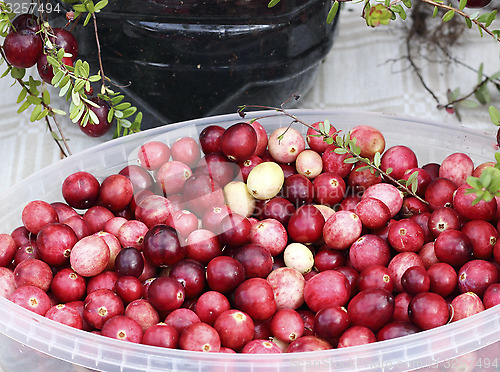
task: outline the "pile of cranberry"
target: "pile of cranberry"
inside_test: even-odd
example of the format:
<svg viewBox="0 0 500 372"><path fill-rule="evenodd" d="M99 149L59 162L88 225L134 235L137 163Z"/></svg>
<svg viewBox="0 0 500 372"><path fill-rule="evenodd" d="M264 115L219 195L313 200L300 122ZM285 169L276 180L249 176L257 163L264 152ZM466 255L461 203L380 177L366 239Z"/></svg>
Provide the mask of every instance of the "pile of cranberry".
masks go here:
<svg viewBox="0 0 500 372"><path fill-rule="evenodd" d="M466 176L479 175L491 162L475 167L468 154L452 153L440 164L432 163L419 166L414 152L402 144L386 149L383 134L370 126L357 126L349 133L361 150L361 157L372 158L381 154L380 167L398 181L418 172L416 194L404 195L396 185L356 163L350 155L325 142L316 132L321 123L312 124L305 137L293 127L276 129L268 135L259 121L235 123L226 129L217 125L206 126L197 140L186 136L169 145L152 139L138 148L137 162L100 181L84 170L67 176L62 185L63 202L30 201L22 212L23 225L0 237L0 294L21 306L63 324L116 339L161 347L213 352L274 353L312 351L360 345L417 333L468 317L500 303L500 256L498 199L473 203L475 195L467 193ZM331 126L330 133L334 137L337 130Z"/></svg>
<svg viewBox="0 0 500 372"><path fill-rule="evenodd" d="M42 32L39 23L38 18L31 14L22 14L13 19L11 29L5 38L2 48L5 58L10 65L16 68L24 69L32 67L36 65L38 73L41 79L50 85L54 76L53 66L47 60L48 46L44 44L41 36ZM79 49L77 40L72 33L63 28L53 28L49 32L48 42L58 50L63 49L69 55L62 58L62 62L67 66L73 66L78 56ZM109 111L109 107L106 102L96 97L88 98L97 105L95 107L90 105L89 108L94 111L99 119L99 123L93 125L79 126L84 133L93 137L98 137L107 133L111 129L111 124L107 119L107 115Z"/></svg>

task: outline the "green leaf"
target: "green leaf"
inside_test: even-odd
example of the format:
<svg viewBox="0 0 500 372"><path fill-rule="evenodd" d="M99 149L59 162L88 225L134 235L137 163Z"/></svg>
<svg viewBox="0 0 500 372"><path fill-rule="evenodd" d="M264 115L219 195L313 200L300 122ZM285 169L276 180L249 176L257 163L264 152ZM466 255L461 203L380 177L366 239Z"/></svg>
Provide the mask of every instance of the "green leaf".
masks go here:
<svg viewBox="0 0 500 372"><path fill-rule="evenodd" d="M88 78L90 82L96 82L101 80L101 76L99 75L93 75Z"/></svg>
<svg viewBox="0 0 500 372"><path fill-rule="evenodd" d="M381 156L380 152L376 152L374 155L374 157L373 162L375 166L380 167L381 161Z"/></svg>
<svg viewBox="0 0 500 372"><path fill-rule="evenodd" d="M104 8L108 4L108 0L103 0L99 1L96 5L95 3L95 11L99 11Z"/></svg>
<svg viewBox="0 0 500 372"><path fill-rule="evenodd" d="M338 147L333 150L334 152L335 153L340 155L345 154L349 153L348 152L346 149Z"/></svg>
<svg viewBox="0 0 500 372"><path fill-rule="evenodd" d="M65 95L69 90L72 85L70 80L68 79L66 83L61 89L58 95L61 97ZM60 84L61 86L62 84L62 80ZM68 77L69 79L69 76Z"/></svg>
<svg viewBox="0 0 500 372"><path fill-rule="evenodd" d="M17 111L19 113L20 113L26 110L31 104L29 101L25 101L19 108Z"/></svg>
<svg viewBox="0 0 500 372"><path fill-rule="evenodd" d="M81 102L80 95L74 88L71 93L71 97L72 101L75 105L75 106L79 106Z"/></svg>
<svg viewBox="0 0 500 372"><path fill-rule="evenodd" d="M454 16L455 14L455 10L452 9L452 10L447 11L443 16L442 18L443 22L447 22L451 20Z"/></svg>
<svg viewBox="0 0 500 372"><path fill-rule="evenodd" d="M344 158L344 163L349 164L353 164L358 162L358 159L354 157L349 157L345 159Z"/></svg>
<svg viewBox="0 0 500 372"><path fill-rule="evenodd" d="M130 107L131 105L130 103L126 102L119 104L115 106L115 109L120 110L124 110Z"/></svg>
<svg viewBox="0 0 500 372"><path fill-rule="evenodd" d="M74 10L81 13L86 12L86 8L85 5L81 4L75 4L73 7Z"/></svg>
<svg viewBox="0 0 500 372"><path fill-rule="evenodd" d="M335 0L330 9L327 16L327 23L330 24L332 23L334 19L337 14L339 9L339 5L340 5L338 0Z"/></svg>
<svg viewBox="0 0 500 372"><path fill-rule="evenodd" d="M62 115L66 115L67 113L64 111L59 109L53 108L51 109L54 114Z"/></svg>
<svg viewBox="0 0 500 372"><path fill-rule="evenodd" d="M124 98L124 95L118 95L116 96L112 98L111 97L111 101L112 105L116 105L120 103Z"/></svg>
<svg viewBox="0 0 500 372"><path fill-rule="evenodd" d="M471 29L473 24L472 25L472 21L467 17L465 18L465 22L468 28Z"/></svg>
<svg viewBox="0 0 500 372"><path fill-rule="evenodd" d="M49 54L47 54L47 61L50 65L58 70L59 70L60 64L58 60L51 55Z"/></svg>
<svg viewBox="0 0 500 372"><path fill-rule="evenodd" d="M459 5L459 10L463 10L467 4L467 0L460 0Z"/></svg>
<svg viewBox="0 0 500 372"><path fill-rule="evenodd" d="M433 16L431 17L435 18L437 17L439 10L440 9L436 6L435 5L433 12Z"/></svg>
<svg viewBox="0 0 500 372"><path fill-rule="evenodd" d="M45 105L49 105L51 100L50 98L50 94L48 90L44 90L42 93L42 101Z"/></svg>
<svg viewBox="0 0 500 372"><path fill-rule="evenodd" d="M464 100L460 102L460 106L471 109L476 108L479 106L478 102L473 100L467 99Z"/></svg>
<svg viewBox="0 0 500 372"><path fill-rule="evenodd" d="M36 105L41 104L41 99L38 97L30 95L29 94L26 98L26 101L30 102L32 104Z"/></svg>
<svg viewBox="0 0 500 372"><path fill-rule="evenodd" d="M393 169L394 168L387 168L385 172L387 173L385 174L389 174L392 173Z"/></svg>
<svg viewBox="0 0 500 372"><path fill-rule="evenodd" d="M497 126L500 126L500 114L499 110L495 107L491 105L490 105L488 109L491 121Z"/></svg>
<svg viewBox="0 0 500 372"><path fill-rule="evenodd" d="M356 168L356 171L359 172L366 170L373 170L371 166L367 165L365 166L363 166Z"/></svg>
<svg viewBox="0 0 500 372"><path fill-rule="evenodd" d="M91 110L88 110L88 112L90 119L93 124L97 124L99 123L99 119L97 115Z"/></svg>
<svg viewBox="0 0 500 372"><path fill-rule="evenodd" d="M281 1L279 0L271 0L268 4L268 8L274 7L276 5Z"/></svg>
<svg viewBox="0 0 500 372"><path fill-rule="evenodd" d="M130 128L132 124L129 120L125 119L121 119L120 122L122 126L122 127L126 128Z"/></svg>
<svg viewBox="0 0 500 372"><path fill-rule="evenodd" d="M88 13L84 21L83 25L86 26L89 22L91 18L92 14L93 13Z"/></svg>
<svg viewBox="0 0 500 372"><path fill-rule="evenodd" d="M133 107L131 107L127 109L123 110L123 118L129 117L133 115L137 110L137 108L132 106Z"/></svg>
<svg viewBox="0 0 500 372"><path fill-rule="evenodd" d="M58 50L57 53L57 57L58 61L62 61L62 60L64 56L65 52L63 48L62 48Z"/></svg>
<svg viewBox="0 0 500 372"><path fill-rule="evenodd" d="M49 110L46 108L44 108L42 112L37 116L36 121L40 120L47 116L49 114Z"/></svg>
<svg viewBox="0 0 500 372"><path fill-rule="evenodd" d="M77 92L82 92L83 88L85 87L86 81L82 79L77 79L74 85L74 87L73 89Z"/></svg>
<svg viewBox="0 0 500 372"><path fill-rule="evenodd" d="M27 94L27 90L24 86L21 90L17 99L17 102L18 104L22 102L26 98Z"/></svg>
<svg viewBox="0 0 500 372"><path fill-rule="evenodd" d="M108 122L111 122L113 120L114 116L114 109L112 108L111 107L108 113L107 118Z"/></svg>
<svg viewBox="0 0 500 372"><path fill-rule="evenodd" d="M51 84L55 86L57 86L59 82L64 76L64 72L59 70L54 75L51 81Z"/></svg>
<svg viewBox="0 0 500 372"><path fill-rule="evenodd" d="M31 122L35 122L36 121L39 114L41 113L42 109L42 105L40 104L35 106L31 114L30 119Z"/></svg>
<svg viewBox="0 0 500 372"><path fill-rule="evenodd" d="M26 70L24 68L20 68L12 67L10 71L12 78L17 79L22 79L25 75Z"/></svg>
<svg viewBox="0 0 500 372"><path fill-rule="evenodd" d="M115 110L114 116L117 118L122 118L123 116L123 112L118 110Z"/></svg>
<svg viewBox="0 0 500 372"><path fill-rule="evenodd" d="M496 8L495 10L491 12L488 18L485 23L485 26L488 27L489 27L494 20L495 20L497 12Z"/></svg>
<svg viewBox="0 0 500 372"><path fill-rule="evenodd" d="M411 0L404 0L402 1L405 6L409 9L413 6L412 5Z"/></svg>

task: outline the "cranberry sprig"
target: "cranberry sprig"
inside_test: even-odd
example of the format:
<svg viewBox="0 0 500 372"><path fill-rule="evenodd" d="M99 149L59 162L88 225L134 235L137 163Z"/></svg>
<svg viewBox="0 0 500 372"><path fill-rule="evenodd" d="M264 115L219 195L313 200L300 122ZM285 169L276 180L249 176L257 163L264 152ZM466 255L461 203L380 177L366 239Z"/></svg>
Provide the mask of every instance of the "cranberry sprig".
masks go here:
<svg viewBox="0 0 500 372"><path fill-rule="evenodd" d="M380 175L396 186L404 193L412 196L424 203L429 204L426 200L417 195L418 181L418 171L412 172L407 179L403 179L397 180L391 176L392 171L391 167L385 170L381 169L381 154L377 151L373 159L365 158L360 155L360 148L356 144L356 138L351 138L350 133L340 136L338 131L332 136L330 132L330 122L326 120L319 124L318 128L316 128L287 111L283 106L292 98L299 99L299 96L294 95L279 107L273 107L258 105L245 105L239 106L237 112L242 118L245 117L247 109L267 109L275 111L275 114L268 115L265 117L280 115L288 116L292 120L289 125L290 128L295 122L313 129L319 134L311 136L321 137L328 144L334 144L338 147L334 150L337 154L347 154L352 155L344 160L345 163L362 163L367 164L356 169L356 171L361 171L369 169L372 174ZM495 197L500 197L500 152L496 152L495 157L496 164L492 162L492 167L485 168L480 177L468 176L467 183L471 188L464 191L468 194L475 194L476 198L473 204L476 204L483 200L487 202L491 201ZM252 121L256 121L262 118L256 118Z"/></svg>
<svg viewBox="0 0 500 372"><path fill-rule="evenodd" d="M338 147L333 151L338 154L348 154L351 156L344 159L344 163L363 163L367 165L360 167L355 171L362 171L368 168L372 174L381 175L389 182L393 183L396 186L405 194L413 196L424 204L429 204L417 194L418 180L418 171L412 172L408 179L404 179L398 180L391 176L392 171L391 167L385 170L381 169L381 154L377 151L372 159L361 156L361 151L360 147L356 145L356 137L351 138L350 132L340 137L338 130L335 135L331 135L330 130L331 125L329 121L325 120L319 124L318 128L316 128L286 110L283 106L292 98L299 99L299 96L293 95L279 107L273 107L258 105L243 105L238 107L238 113L241 117L245 117L247 108L266 109L278 112L265 117L280 115L284 115L292 119L289 125L290 128L294 123L298 123L312 129L319 134L311 136L321 137L329 145L334 144ZM252 119L256 121L263 117ZM279 137L284 137L285 132Z"/></svg>
<svg viewBox="0 0 500 372"><path fill-rule="evenodd" d="M98 74L91 74L89 63L77 58L78 48L76 39L65 28L73 22L77 22L86 14L83 23L85 25L93 21L100 62L100 48L97 30L96 16L107 4L108 0L102 0L95 4L90 0L70 0L75 10L67 16L68 24L62 28L52 28L43 7L39 6L38 16L24 14L16 18L8 4L0 0L0 35L6 38L0 50L1 58L0 63L6 63L7 68L1 77L9 75L22 87L17 101L20 105L19 113L31 108L30 121L35 122L44 119L64 157L71 154L67 141L57 119L57 115L67 115L66 111L52 107L50 95L42 84L42 80L59 89L58 94L69 102L69 120L79 124L83 132L91 136L100 136L107 132L115 120L116 126L115 137L139 131L142 118L142 113L129 103L124 101L124 96L116 92L107 85L112 82L104 73L101 62ZM26 77L26 69L36 65L41 79L36 79L32 76ZM93 96L93 84L101 82L99 93ZM53 130L50 118L56 124L57 131Z"/></svg>
<svg viewBox="0 0 500 372"><path fill-rule="evenodd" d="M338 13L341 3L351 1L364 4L361 16L366 22L367 26L376 27L383 25L387 25L398 18L407 20L406 10L419 3L433 7L432 17L437 18L440 14L442 22L449 22L458 15L462 18L469 29L476 25L481 36L486 34L492 37L496 42L500 42L500 29L491 29L492 24L497 18L497 9L490 12L481 12L475 9L487 6L492 0L457 0L458 8L450 4L445 4L443 0L368 0L364 1L358 0L335 0L327 17L327 23L331 23ZM486 76L483 72L483 65L481 64L478 70L478 83L469 94L461 95L459 90L447 90L447 104L440 103L438 99L422 81L424 87L432 96L436 100L438 109L444 109L448 112L456 115L458 120L461 120L459 108L464 107L476 107L480 104L488 106L489 115L493 124L500 126L500 112L495 106L490 105L491 101L487 84L492 83L498 90L500 86L500 71L490 76ZM274 7L282 0L270 0L267 7ZM469 15L465 9L474 9ZM473 96L477 101L469 100ZM413 66L418 74L417 67Z"/></svg>

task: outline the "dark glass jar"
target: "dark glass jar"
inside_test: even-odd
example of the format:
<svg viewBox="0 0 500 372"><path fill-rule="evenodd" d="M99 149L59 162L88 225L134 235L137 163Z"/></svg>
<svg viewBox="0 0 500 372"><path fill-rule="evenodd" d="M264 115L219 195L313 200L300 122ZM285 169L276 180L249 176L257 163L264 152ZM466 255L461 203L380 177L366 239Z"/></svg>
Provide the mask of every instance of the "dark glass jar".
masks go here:
<svg viewBox="0 0 500 372"><path fill-rule="evenodd" d="M117 83L135 104L158 119L143 123L143 128L200 117L237 111L238 105L249 104L279 105L293 94L305 94L313 84L320 64L332 46L336 20L331 24L325 23L331 4L331 0L283 0L271 9L267 7L268 0L110 0L108 6L97 16L104 72ZM79 40L81 57L91 63L93 71L97 71L97 51L92 25L77 28L76 36Z"/></svg>

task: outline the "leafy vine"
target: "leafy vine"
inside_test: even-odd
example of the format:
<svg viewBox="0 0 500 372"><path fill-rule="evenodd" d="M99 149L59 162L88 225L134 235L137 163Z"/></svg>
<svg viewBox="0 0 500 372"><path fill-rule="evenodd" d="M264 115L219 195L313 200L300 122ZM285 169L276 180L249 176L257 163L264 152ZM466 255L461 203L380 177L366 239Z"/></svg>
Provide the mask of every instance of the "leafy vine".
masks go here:
<svg viewBox="0 0 500 372"><path fill-rule="evenodd" d="M57 117L69 114L69 118L73 123L77 123L82 126L98 124L99 119L91 108L99 106L91 99L94 83L100 82L100 88L97 97L107 102L109 106L108 121L117 123L114 137L121 136L140 131L140 127L143 115L136 107L129 103L124 101L124 96L110 87L111 80L105 74L100 61L100 69L96 74L92 74L88 62L78 59L71 65L65 63L65 59L73 56L53 42L55 35L48 19L47 6L43 6L41 0L38 0L38 21L40 28L39 34L43 44L43 51L46 55L47 61L52 67L54 74L50 84L59 90L58 95L70 103L68 112L51 106L51 98L47 89L43 86L43 82L30 76L26 77L26 69L12 66L5 57L4 49L0 46L0 64L8 65L1 77L10 75L21 88L16 102L20 104L19 113L31 108L30 121L34 122L44 119L50 132L60 149L62 156L68 156L72 153ZM73 6L73 11L67 15L68 23L77 22L83 18L83 26L88 25L92 20L100 60L100 47L97 28L96 15L108 4L108 0L101 0L95 3L91 0L63 0ZM16 17L9 4L0 0L0 36L6 37L13 28L12 21ZM52 121L57 129L53 129Z"/></svg>

